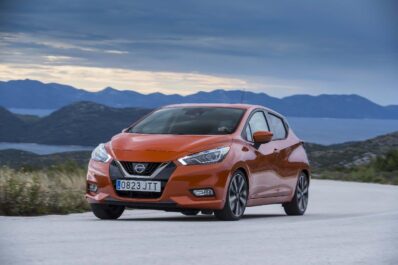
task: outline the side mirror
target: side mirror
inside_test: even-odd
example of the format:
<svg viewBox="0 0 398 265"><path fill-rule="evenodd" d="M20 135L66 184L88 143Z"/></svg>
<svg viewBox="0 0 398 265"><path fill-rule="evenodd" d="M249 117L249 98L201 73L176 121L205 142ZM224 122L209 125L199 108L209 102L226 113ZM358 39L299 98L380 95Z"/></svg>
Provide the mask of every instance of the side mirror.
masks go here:
<svg viewBox="0 0 398 265"><path fill-rule="evenodd" d="M273 133L268 131L258 131L253 134L253 138L254 142L260 144L267 143L271 141L273 136Z"/></svg>

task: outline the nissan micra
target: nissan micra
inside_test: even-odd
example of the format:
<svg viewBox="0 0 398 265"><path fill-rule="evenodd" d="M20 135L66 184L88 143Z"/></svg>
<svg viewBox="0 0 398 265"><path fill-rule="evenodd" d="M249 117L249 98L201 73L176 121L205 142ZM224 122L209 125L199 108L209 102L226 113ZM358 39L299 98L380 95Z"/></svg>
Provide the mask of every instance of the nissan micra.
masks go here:
<svg viewBox="0 0 398 265"><path fill-rule="evenodd" d="M126 208L141 209L154 209L180 212L186 215L195 215L201 212L205 214L214 214L216 218L223 220L239 220L244 214L246 207L270 204L282 204L287 215L303 215L307 208L309 191L310 171L307 156L302 142L294 133L283 116L272 110L259 106L240 104L182 104L168 106L155 110L115 136L107 143L101 144L93 150L88 167L86 197L95 216L101 219L118 219Z"/></svg>

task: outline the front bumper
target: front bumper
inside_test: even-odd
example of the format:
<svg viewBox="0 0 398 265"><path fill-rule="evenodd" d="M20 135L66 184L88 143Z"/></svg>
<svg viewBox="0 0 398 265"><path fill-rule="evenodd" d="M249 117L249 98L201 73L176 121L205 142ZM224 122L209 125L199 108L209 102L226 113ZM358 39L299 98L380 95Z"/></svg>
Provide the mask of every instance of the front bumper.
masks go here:
<svg viewBox="0 0 398 265"><path fill-rule="evenodd" d="M172 211L182 209L222 209L225 203L225 197L226 187L229 182L230 170L224 162L207 165L193 165L185 166L181 165L177 162L173 163L174 167L163 174L159 174L159 178L162 182L162 193L155 198L142 198L142 196L132 197L116 191L114 185L114 181L119 178L127 178L121 171L117 173L113 163L103 163L91 160L89 164L87 176L87 182L96 184L98 188L96 192L91 192L87 190L86 197L89 203L98 203L122 205L132 208L169 210ZM210 197L197 197L192 194L191 189L212 188L215 194ZM144 180L151 180L146 178Z"/></svg>

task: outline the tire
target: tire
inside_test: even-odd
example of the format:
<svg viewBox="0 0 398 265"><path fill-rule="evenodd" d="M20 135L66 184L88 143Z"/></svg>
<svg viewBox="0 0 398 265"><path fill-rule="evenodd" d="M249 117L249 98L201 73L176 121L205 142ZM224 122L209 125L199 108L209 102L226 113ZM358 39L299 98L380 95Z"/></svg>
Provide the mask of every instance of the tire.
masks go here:
<svg viewBox="0 0 398 265"><path fill-rule="evenodd" d="M199 212L199 210L185 210L180 212L182 213L182 214L186 216L196 216Z"/></svg>
<svg viewBox="0 0 398 265"><path fill-rule="evenodd" d="M223 209L214 211L214 213L217 219L227 221L235 221L240 219L244 214L245 209L247 204L248 194L248 186L246 178L242 171L236 171L233 175L229 184L227 192L226 201Z"/></svg>
<svg viewBox="0 0 398 265"><path fill-rule="evenodd" d="M97 218L106 220L110 220L119 218L122 214L124 212L125 208L124 206L115 205L99 204L90 204L93 213Z"/></svg>
<svg viewBox="0 0 398 265"><path fill-rule="evenodd" d="M290 202L286 203L283 204L284 209L286 214L295 216L299 215L303 215L305 212L308 204L309 192L309 180L306 174L307 173L301 172L298 178L298 180L296 186L295 193L293 198Z"/></svg>

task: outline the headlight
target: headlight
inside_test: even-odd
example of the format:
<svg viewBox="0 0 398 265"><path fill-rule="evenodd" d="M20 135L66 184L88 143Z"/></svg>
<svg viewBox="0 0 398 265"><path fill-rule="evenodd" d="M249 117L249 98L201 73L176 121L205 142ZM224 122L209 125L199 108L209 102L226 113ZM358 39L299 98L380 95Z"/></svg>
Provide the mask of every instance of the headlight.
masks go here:
<svg viewBox="0 0 398 265"><path fill-rule="evenodd" d="M91 158L93 160L106 163L107 162L111 159L111 157L107 152L103 143L101 143L92 151Z"/></svg>
<svg viewBox="0 0 398 265"><path fill-rule="evenodd" d="M186 156L177 160L184 165L192 165L205 164L216 163L222 161L227 154L230 148L231 147L222 147L214 149L213 149Z"/></svg>

